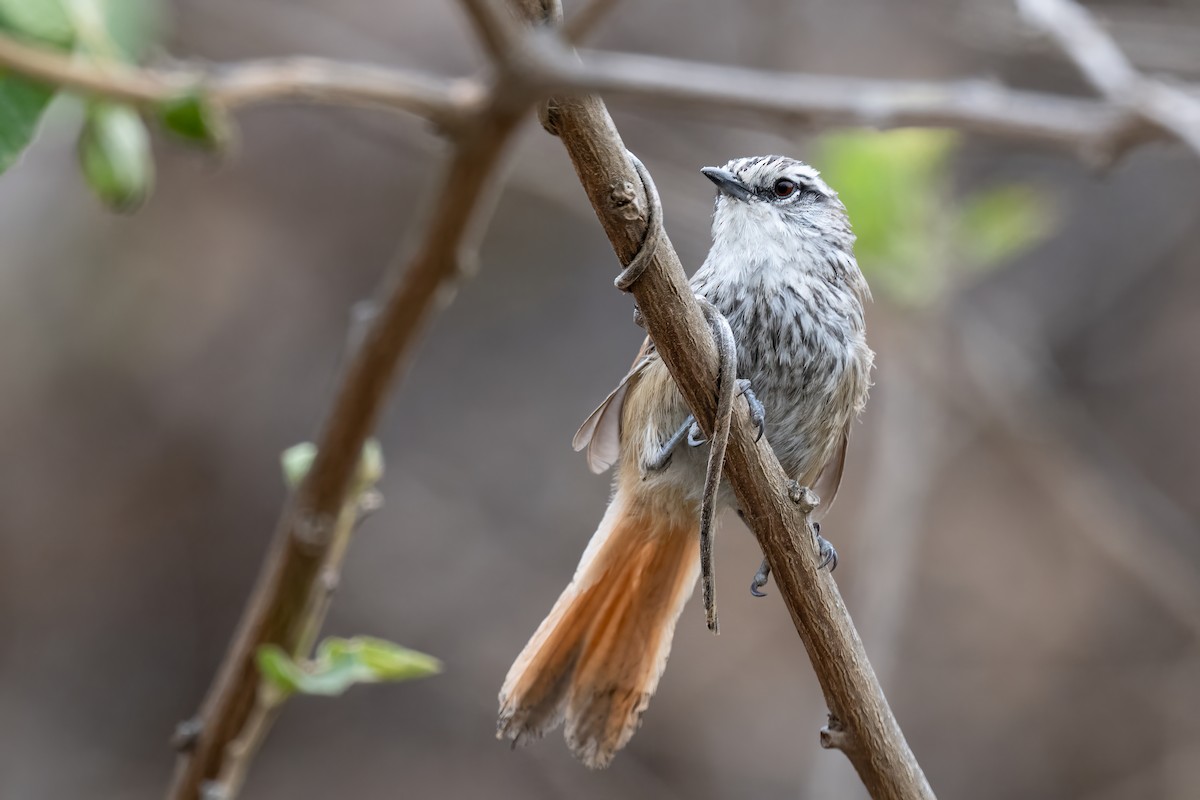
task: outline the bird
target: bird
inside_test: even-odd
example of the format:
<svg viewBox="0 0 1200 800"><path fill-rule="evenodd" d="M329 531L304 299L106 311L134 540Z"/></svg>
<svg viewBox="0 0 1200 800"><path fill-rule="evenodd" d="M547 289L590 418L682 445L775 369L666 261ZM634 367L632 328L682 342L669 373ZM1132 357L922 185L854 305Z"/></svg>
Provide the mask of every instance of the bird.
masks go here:
<svg viewBox="0 0 1200 800"><path fill-rule="evenodd" d="M497 736L516 745L539 738L562 723L567 747L589 768L606 767L634 734L664 671L675 627L700 573L698 522L706 469L704 438L649 336L627 374L577 431L572 445L585 452L589 468L597 474L616 466L610 502L569 583L510 668L500 690ZM866 340L864 306L871 293L854 255L854 236L845 206L815 168L788 156L737 157L724 165L700 170L716 187L711 250L689 283L697 297L712 304L727 321L735 339L738 384L787 475L823 497L819 513L828 511L840 485L851 426L865 406L875 357ZM737 508L733 493L723 487L717 505Z"/></svg>

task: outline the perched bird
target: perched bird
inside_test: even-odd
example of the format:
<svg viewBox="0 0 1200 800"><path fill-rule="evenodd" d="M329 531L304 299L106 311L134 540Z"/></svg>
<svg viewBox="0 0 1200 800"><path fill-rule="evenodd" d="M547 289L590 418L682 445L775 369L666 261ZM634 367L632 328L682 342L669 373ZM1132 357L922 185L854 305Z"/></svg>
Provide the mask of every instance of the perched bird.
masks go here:
<svg viewBox="0 0 1200 800"><path fill-rule="evenodd" d="M677 620L695 585L700 566L697 526L706 462L694 428L688 448L679 446L692 422L688 407L648 338L629 373L577 431L574 448L586 451L590 468L598 474L616 463L615 490L607 510L580 561L574 577L513 664L500 691L498 736L518 742L538 737L563 722L568 746L588 767L605 767L633 735L663 672ZM842 201L811 166L784 156L735 158L723 167L701 170L717 187L711 250L690 283L696 294L712 303L727 319L736 340L738 378L747 379L765 419L766 436L788 475L817 492L827 511L840 483L850 425L865 405L874 355L865 341L863 305L870 292L853 254L854 236ZM729 507L736 500L724 489L719 502Z"/></svg>

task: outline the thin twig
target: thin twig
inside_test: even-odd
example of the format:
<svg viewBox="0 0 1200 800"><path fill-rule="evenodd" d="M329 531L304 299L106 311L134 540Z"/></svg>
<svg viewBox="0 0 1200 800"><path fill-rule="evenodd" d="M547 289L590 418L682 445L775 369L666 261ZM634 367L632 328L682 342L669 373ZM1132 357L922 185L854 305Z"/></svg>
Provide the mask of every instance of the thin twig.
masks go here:
<svg viewBox="0 0 1200 800"><path fill-rule="evenodd" d="M29 77L64 89L103 96L145 107L153 107L193 92L201 92L213 104L228 108L267 102L302 100L315 103L382 107L415 114L449 129L477 109L483 99L483 88L474 80L441 78L414 71L308 57L253 60L230 65L205 68L148 69L132 67L116 62L79 61L62 52L28 44L0 34L0 65Z"/></svg>
<svg viewBox="0 0 1200 800"><path fill-rule="evenodd" d="M218 776L228 755L227 747L240 736L255 704L260 679L253 658L260 645L272 642L292 652L306 632L305 610L309 608L332 542L332 530L356 469L363 444L376 422L392 379L447 285L453 282L460 270L460 250L466 245L475 217L494 169L523 112L508 107L487 109L464 129L432 204L433 212L421 247L410 260L402 279L385 299L348 368L318 442L318 452L307 477L283 513L274 541L233 641L200 712L201 730L190 753L182 755L169 796L175 800L197 800L202 784Z"/></svg>
<svg viewBox="0 0 1200 800"><path fill-rule="evenodd" d="M1134 68L1110 35L1087 9L1072 0L1017 0L1019 10L1027 22L1052 39L1075 64L1085 79L1100 93L1114 104L1128 109L1181 140L1200 156L1200 100L1189 92L1161 81L1145 77Z"/></svg>
<svg viewBox="0 0 1200 800"><path fill-rule="evenodd" d="M746 404L735 403L733 432L726 457L726 473L752 530L769 561L796 628L808 652L831 712L831 726L822 740L845 751L873 799L933 798L932 792L889 707L831 576L819 569L813 533L807 518L804 492L789 497L789 481L767 441L755 441ZM545 121L564 144L597 215L622 263L628 263L640 249L645 237L647 198L602 100L594 97L553 98ZM716 412L717 354L709 327L669 239L663 235L647 270L631 288L653 341L697 420L711 440ZM552 0L514 0L531 22L540 22L556 2Z"/></svg>
<svg viewBox="0 0 1200 800"><path fill-rule="evenodd" d="M765 119L812 127L860 125L882 128L905 126L949 127L970 132L1062 147L1089 155L1121 150L1155 134L1122 108L1091 100L1013 89L986 79L965 79L945 82L874 79L773 72L642 55L583 51L580 64L558 59L546 72L550 86L599 93L607 97L651 100L656 104L724 120Z"/></svg>

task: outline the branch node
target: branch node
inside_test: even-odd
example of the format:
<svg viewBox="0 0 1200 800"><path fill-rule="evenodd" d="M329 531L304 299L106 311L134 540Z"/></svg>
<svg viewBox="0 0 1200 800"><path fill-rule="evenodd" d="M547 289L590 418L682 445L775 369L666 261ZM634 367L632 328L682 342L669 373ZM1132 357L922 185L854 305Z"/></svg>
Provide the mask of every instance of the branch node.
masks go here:
<svg viewBox="0 0 1200 800"><path fill-rule="evenodd" d="M828 723L820 730L819 741L822 748L839 750L845 753L851 752L856 746L854 737L846 728L844 724L833 712L828 712Z"/></svg>
<svg viewBox="0 0 1200 800"><path fill-rule="evenodd" d="M322 591L327 595L331 595L336 591L340 584L340 576L338 570L334 568L326 568L322 573L320 577L320 583Z"/></svg>
<svg viewBox="0 0 1200 800"><path fill-rule="evenodd" d="M610 194L610 202L612 207L622 219L632 222L641 218L643 214L637 191L633 183L629 181L622 181L613 185Z"/></svg>
<svg viewBox="0 0 1200 800"><path fill-rule="evenodd" d="M791 500L799 506L801 511L806 515L810 514L820 505L820 498L809 488L805 486L801 486L797 481L791 480L788 484L788 495Z"/></svg>
<svg viewBox="0 0 1200 800"><path fill-rule="evenodd" d="M178 722L170 740L170 745L177 753L189 753L193 750L197 740L203 729L203 722L199 716Z"/></svg>
<svg viewBox="0 0 1200 800"><path fill-rule="evenodd" d="M205 781L201 787L201 800L230 800L229 793L224 785L218 781Z"/></svg>
<svg viewBox="0 0 1200 800"><path fill-rule="evenodd" d="M660 198L653 180L643 163L628 149L626 153L642 183L647 203L645 214L646 230L637 251L613 283L621 291L630 292L655 257L662 237L662 210ZM636 188L629 180L611 184L610 193L612 207L621 217L629 221L634 221L643 217Z"/></svg>
<svg viewBox="0 0 1200 800"><path fill-rule="evenodd" d="M358 499L357 512L357 522L360 523L384 507L385 501L383 493L376 489L370 489L362 493Z"/></svg>
<svg viewBox="0 0 1200 800"><path fill-rule="evenodd" d="M560 137L560 127L561 109L559 101L555 98L551 98L539 107L538 112L539 121L545 131L551 135L556 137Z"/></svg>
<svg viewBox="0 0 1200 800"><path fill-rule="evenodd" d="M293 529L293 536L295 540L301 547L318 552L322 552L332 539L336 524L336 516L331 514L314 512L310 510L297 510L295 517L295 523Z"/></svg>

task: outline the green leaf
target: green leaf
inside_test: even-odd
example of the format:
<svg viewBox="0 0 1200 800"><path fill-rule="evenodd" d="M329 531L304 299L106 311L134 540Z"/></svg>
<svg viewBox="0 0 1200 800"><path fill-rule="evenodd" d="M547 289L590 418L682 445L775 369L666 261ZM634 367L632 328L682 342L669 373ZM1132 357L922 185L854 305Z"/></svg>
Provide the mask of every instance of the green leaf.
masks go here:
<svg viewBox="0 0 1200 800"><path fill-rule="evenodd" d="M35 83L11 72L0 72L0 174L12 166L36 136L42 115L56 93L54 88ZM74 40L73 28L59 0L0 0L0 30L24 39L68 49Z"/></svg>
<svg viewBox="0 0 1200 800"><path fill-rule="evenodd" d="M285 484L290 489L294 490L301 484L308 473L317 454L317 446L310 442L304 442L288 448L281 454L281 463Z"/></svg>
<svg viewBox="0 0 1200 800"><path fill-rule="evenodd" d="M54 90L10 74L0 74L0 174L15 164L24 150L36 136L42 114L54 96Z"/></svg>
<svg viewBox="0 0 1200 800"><path fill-rule="evenodd" d="M443 667L438 659L385 640L372 637L356 637L349 640L327 639L318 648L318 658L323 647L331 651L336 645L339 651L339 657L357 661L374 682L394 682L424 677L439 673Z"/></svg>
<svg viewBox="0 0 1200 800"><path fill-rule="evenodd" d="M441 672L441 663L435 658L380 639L368 637L356 637L352 639L328 638L318 645L316 659L297 663L276 645L264 645L257 651L257 660L261 675L285 694L296 693L328 696L339 695L356 683L396 682L429 676Z"/></svg>
<svg viewBox="0 0 1200 800"><path fill-rule="evenodd" d="M1020 185L1008 185L986 191L969 198L960 214L958 238L960 246L967 255L971 266L977 268L987 268L1011 259L1044 239L1056 227L1057 215L1048 197L1032 187Z"/></svg>
<svg viewBox="0 0 1200 800"><path fill-rule="evenodd" d="M74 41L74 27L60 0L0 0L0 28L23 38L43 43L56 45L63 49L69 49Z"/></svg>
<svg viewBox="0 0 1200 800"><path fill-rule="evenodd" d="M87 116L79 141L79 156L82 169L89 184L98 196L113 209L125 212L135 210L146 198L152 189L154 178L154 166L150 150L149 135L139 115L131 107L96 100L89 105Z"/></svg>
<svg viewBox="0 0 1200 800"><path fill-rule="evenodd" d="M298 690L298 682L303 680L303 671L282 648L272 644L267 644L259 647L256 653L256 660L260 673L269 682L285 694L292 694Z"/></svg>
<svg viewBox="0 0 1200 800"><path fill-rule="evenodd" d="M216 150L225 147L231 138L232 128L228 118L215 109L198 91L169 100L159 108L159 118L164 127L169 131L190 143Z"/></svg>

